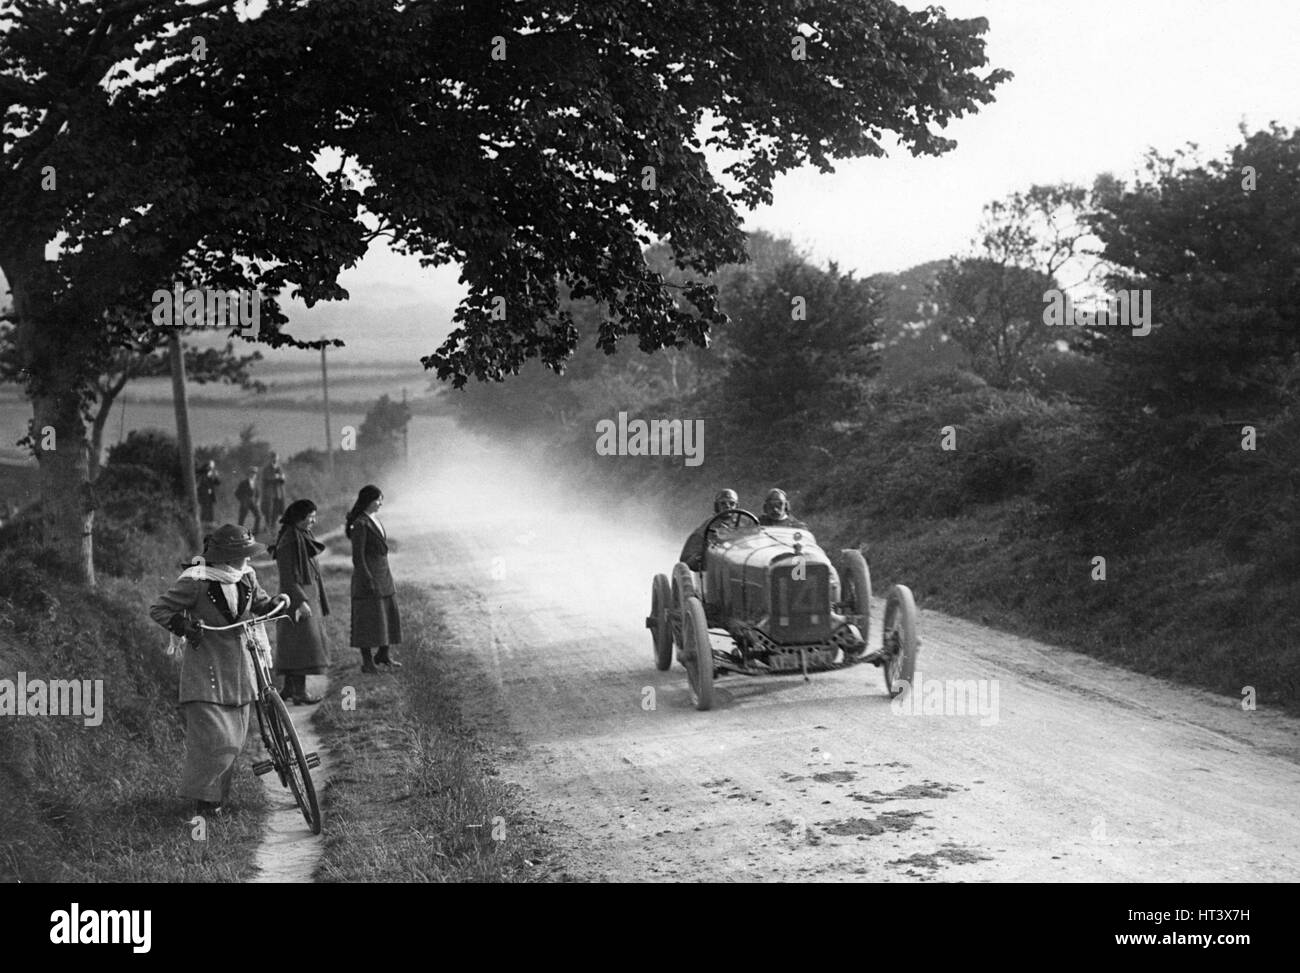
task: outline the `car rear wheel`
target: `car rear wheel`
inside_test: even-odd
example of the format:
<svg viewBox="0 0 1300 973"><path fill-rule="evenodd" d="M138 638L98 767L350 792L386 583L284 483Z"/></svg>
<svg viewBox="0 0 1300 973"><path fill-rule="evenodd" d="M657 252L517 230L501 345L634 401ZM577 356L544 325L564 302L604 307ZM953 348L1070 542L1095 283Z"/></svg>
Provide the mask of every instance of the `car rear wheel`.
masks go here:
<svg viewBox="0 0 1300 973"><path fill-rule="evenodd" d="M683 651L683 663L686 668L695 700L696 710L710 710L713 700L713 679L714 671L712 645L703 606L698 596L692 595L686 599L682 620L684 646Z"/></svg>
<svg viewBox="0 0 1300 973"><path fill-rule="evenodd" d="M869 644L872 591L869 569L865 559L859 550L845 549L842 553L844 564L844 569L841 579L841 609L860 630L864 643Z"/></svg>
<svg viewBox="0 0 1300 973"><path fill-rule="evenodd" d="M918 633L918 617L912 593L906 585L894 585L887 595L882 632L882 649L886 656L882 664L888 694L893 696L904 689L904 682L909 688L913 681L919 644Z"/></svg>
<svg viewBox="0 0 1300 973"><path fill-rule="evenodd" d="M647 620L647 627L651 630L655 663L658 670L665 671L672 666L673 635L670 615L671 603L671 592L667 575L659 574L653 579L651 613Z"/></svg>

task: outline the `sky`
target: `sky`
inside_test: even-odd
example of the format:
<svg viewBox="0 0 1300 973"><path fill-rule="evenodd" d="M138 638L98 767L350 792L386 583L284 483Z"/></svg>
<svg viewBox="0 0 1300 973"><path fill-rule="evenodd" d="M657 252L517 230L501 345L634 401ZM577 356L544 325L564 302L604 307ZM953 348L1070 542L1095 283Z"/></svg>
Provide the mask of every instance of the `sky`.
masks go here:
<svg viewBox="0 0 1300 973"><path fill-rule="evenodd" d="M998 89L996 103L951 125L944 133L959 145L946 156L914 158L904 150L888 158L845 161L829 176L808 168L778 178L772 205L744 214L747 227L790 237L820 263L832 261L861 275L899 270L966 250L987 202L1038 183L1074 181L1088 186L1101 171L1131 178L1151 147L1166 153L1193 141L1207 157L1217 157L1238 140L1243 121L1253 131L1275 120L1291 128L1300 123L1300 9L1288 0L963 0L942 5L951 17L986 17L991 24L985 37L990 66L1010 69L1016 76ZM445 318L461 295L455 268L422 271L416 262L377 246L343 279L359 301ZM311 316L298 318L297 332L314 338ZM426 333L431 339L444 331L431 319Z"/></svg>
<svg viewBox="0 0 1300 973"><path fill-rule="evenodd" d="M1238 139L1242 121L1253 131L1275 120L1290 128L1300 123L1300 9L1288 0L961 0L942 5L951 17L986 17L991 25L985 37L990 66L1011 70L1016 76L998 89L996 102L944 131L959 146L940 158L914 158L902 150L888 158L847 161L829 176L810 168L778 178L772 205L744 215L746 227L790 237L820 264L832 261L861 275L899 270L966 250L986 203L1037 183L1072 181L1087 185L1101 171L1131 177L1151 147L1166 153L1194 141L1208 158L1219 156ZM449 318L462 293L456 267L423 270L414 258L396 255L380 242L340 279L354 297L347 305L320 305L312 310L290 302L291 332L302 338L343 337L351 347L336 353L344 360L414 358L432 351L450 328ZM281 352L270 355L277 360L305 353Z"/></svg>

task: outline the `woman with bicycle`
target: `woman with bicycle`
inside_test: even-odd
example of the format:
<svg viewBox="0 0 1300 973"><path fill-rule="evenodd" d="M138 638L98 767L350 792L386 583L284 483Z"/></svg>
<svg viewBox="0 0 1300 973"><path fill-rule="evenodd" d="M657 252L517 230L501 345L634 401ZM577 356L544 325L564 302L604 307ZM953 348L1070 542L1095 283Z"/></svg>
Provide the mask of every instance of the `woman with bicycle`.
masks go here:
<svg viewBox="0 0 1300 973"><path fill-rule="evenodd" d="M291 621L279 627L275 648L275 671L284 677L283 699L287 702L310 705L320 703L321 697L310 696L307 691L306 676L324 672L328 662L322 618L329 614L329 607L316 558L325 548L311 533L317 517L317 506L309 499L299 499L290 504L280 519L281 529L271 551L279 571L279 591L290 598L288 609Z"/></svg>
<svg viewBox="0 0 1300 973"><path fill-rule="evenodd" d="M210 536L202 558L184 572L150 609L150 617L187 643L181 663L179 698L186 725L186 757L181 788L183 796L196 801L196 813L212 815L227 810L234 765L244 745L250 721L250 706L257 689L252 660L240 641L239 631L205 631L203 626L224 627L269 611L276 601L263 589L249 564L250 558L266 549L245 528L226 523Z"/></svg>

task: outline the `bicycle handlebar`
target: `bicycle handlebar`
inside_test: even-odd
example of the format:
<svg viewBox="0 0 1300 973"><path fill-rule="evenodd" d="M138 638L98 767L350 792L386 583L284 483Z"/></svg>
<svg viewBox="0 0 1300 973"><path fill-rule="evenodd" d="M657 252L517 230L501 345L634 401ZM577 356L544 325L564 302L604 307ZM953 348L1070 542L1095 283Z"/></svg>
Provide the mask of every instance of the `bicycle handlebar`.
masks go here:
<svg viewBox="0 0 1300 973"><path fill-rule="evenodd" d="M283 613L289 604L289 598L286 594L276 595L274 608L265 615L257 616L225 626L211 626L199 621L200 628L207 631L222 631L231 630L271 620L283 620L289 617Z"/></svg>

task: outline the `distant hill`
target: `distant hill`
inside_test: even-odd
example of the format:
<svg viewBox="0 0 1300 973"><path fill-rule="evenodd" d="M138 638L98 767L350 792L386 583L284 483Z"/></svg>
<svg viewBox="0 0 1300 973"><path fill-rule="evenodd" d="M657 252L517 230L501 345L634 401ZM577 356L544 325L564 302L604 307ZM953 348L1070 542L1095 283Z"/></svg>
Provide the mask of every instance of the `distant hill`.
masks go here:
<svg viewBox="0 0 1300 973"><path fill-rule="evenodd" d="M350 300L342 302L322 302L310 309L296 300L285 301L285 306L290 322L286 330L298 339L338 338L346 342L346 348L330 352L330 362L337 360L342 364L418 364L419 357L432 353L451 331L452 306L432 295L425 296L429 288L388 282L352 286ZM262 347L261 351L269 363L297 363L308 353L289 349L275 350ZM226 339L224 335L190 332L184 340L199 347L223 345ZM0 310L10 303L7 281L0 274Z"/></svg>
<svg viewBox="0 0 1300 973"><path fill-rule="evenodd" d="M310 309L300 308L290 311L290 325L285 329L297 339L339 338L346 343L346 347L330 353L331 358L356 364L381 362L411 364L435 350L452 330L450 307L432 300L385 307L381 296L361 292L346 302L321 303ZM263 351L270 363L284 356L295 360L302 352Z"/></svg>
<svg viewBox="0 0 1300 973"><path fill-rule="evenodd" d="M934 260L898 273L882 273L867 278L885 293L884 310L880 324L884 348L881 379L892 384L902 384L924 373L965 366L966 355L940 333L933 323L936 309L930 298L930 289L939 271L947 265L947 260Z"/></svg>

